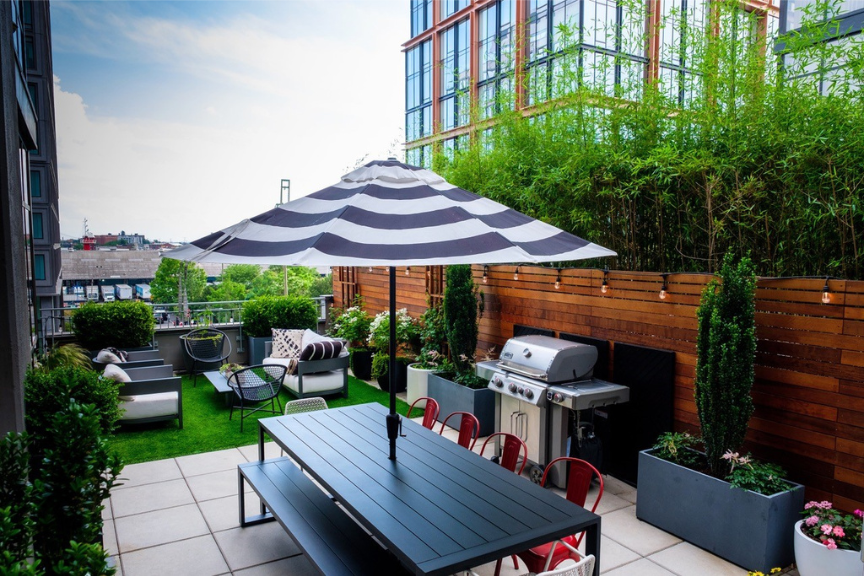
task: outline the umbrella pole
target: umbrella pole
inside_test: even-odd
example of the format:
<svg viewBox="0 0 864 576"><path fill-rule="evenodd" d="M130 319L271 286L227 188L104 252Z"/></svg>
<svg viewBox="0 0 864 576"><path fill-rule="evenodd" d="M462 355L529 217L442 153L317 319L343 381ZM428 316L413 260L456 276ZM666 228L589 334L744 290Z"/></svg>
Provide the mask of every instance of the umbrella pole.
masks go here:
<svg viewBox="0 0 864 576"><path fill-rule="evenodd" d="M389 459L396 461L396 441L400 424L400 418L396 411L396 395L398 371L396 369L396 355L398 346L396 340L396 267L390 266L389 321L389 359L390 409L386 421L389 444Z"/></svg>

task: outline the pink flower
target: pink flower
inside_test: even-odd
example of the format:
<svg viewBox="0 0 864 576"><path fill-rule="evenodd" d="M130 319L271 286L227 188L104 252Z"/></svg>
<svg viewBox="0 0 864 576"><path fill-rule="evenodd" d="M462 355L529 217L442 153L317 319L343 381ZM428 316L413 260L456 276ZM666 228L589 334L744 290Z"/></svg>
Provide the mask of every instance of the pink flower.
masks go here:
<svg viewBox="0 0 864 576"><path fill-rule="evenodd" d="M841 538L845 536L844 529L840 526L835 526L833 529L833 535L839 538Z"/></svg>
<svg viewBox="0 0 864 576"><path fill-rule="evenodd" d="M833 539L829 538L825 543L825 544L827 548L832 550L837 549L837 545Z"/></svg>
<svg viewBox="0 0 864 576"><path fill-rule="evenodd" d="M826 535L828 535L832 533L833 528L831 525L827 524L823 524L820 528L821 532Z"/></svg>
<svg viewBox="0 0 864 576"><path fill-rule="evenodd" d="M805 521L806 525L810 527L815 526L818 522L819 520L818 516L813 515L813 516L808 517Z"/></svg>
<svg viewBox="0 0 864 576"><path fill-rule="evenodd" d="M817 504L817 506L823 509L828 509L832 507L832 503L828 501L822 501L821 503Z"/></svg>
<svg viewBox="0 0 864 576"><path fill-rule="evenodd" d="M860 510L861 509L857 509L854 511L854 515L860 518L864 518L864 511Z"/></svg>

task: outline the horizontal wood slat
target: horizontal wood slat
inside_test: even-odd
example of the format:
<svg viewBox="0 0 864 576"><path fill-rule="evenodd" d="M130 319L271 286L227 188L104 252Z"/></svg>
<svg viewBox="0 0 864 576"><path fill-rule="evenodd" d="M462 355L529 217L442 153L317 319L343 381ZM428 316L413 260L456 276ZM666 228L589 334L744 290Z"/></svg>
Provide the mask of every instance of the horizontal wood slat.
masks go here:
<svg viewBox="0 0 864 576"><path fill-rule="evenodd" d="M807 484L807 498L831 500L844 509L864 508L864 290L864 281L829 280L830 304L821 303L825 278L758 278L756 296L757 343L756 380L753 392L755 410L745 446L761 458L778 462L789 470L789 478ZM676 430L698 432L699 423L693 395L696 359L696 312L702 292L713 277L707 274L669 274L666 279L668 297L662 301L658 295L664 279L657 273L588 269L562 269L560 289L553 287L559 272L554 268L519 266L519 280L514 280L515 265L496 265L486 267L473 266L474 277L484 297L485 311L479 325L478 354L493 346L499 351L517 324L606 339L613 343L626 343L676 351L674 414ZM388 309L389 276L386 268L355 268L353 274L346 274L372 314ZM426 269L416 267L405 277L403 268L397 269L397 301L414 317L426 310ZM339 280L334 278L335 306L341 306ZM605 276L609 288L605 295L599 291Z"/></svg>

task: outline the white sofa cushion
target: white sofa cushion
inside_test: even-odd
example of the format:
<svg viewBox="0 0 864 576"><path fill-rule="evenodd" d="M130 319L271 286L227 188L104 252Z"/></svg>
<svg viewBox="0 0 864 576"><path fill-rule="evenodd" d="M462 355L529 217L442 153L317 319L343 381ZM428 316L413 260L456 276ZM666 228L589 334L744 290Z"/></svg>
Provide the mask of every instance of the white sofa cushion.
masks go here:
<svg viewBox="0 0 864 576"><path fill-rule="evenodd" d="M276 358L271 356L263 359L263 364L267 365L269 364L286 366L287 370L286 374L296 374L297 370L298 360L297 358Z"/></svg>
<svg viewBox="0 0 864 576"><path fill-rule="evenodd" d="M131 396L134 401L120 401L120 409L125 411L119 420L132 420L177 414L179 411L177 392L166 392L162 393Z"/></svg>
<svg viewBox="0 0 864 576"><path fill-rule="evenodd" d="M343 385L343 370L332 371L303 375L303 394L318 393L340 389ZM283 383L283 387L296 394L300 394L299 385L299 376L295 375L286 375Z"/></svg>

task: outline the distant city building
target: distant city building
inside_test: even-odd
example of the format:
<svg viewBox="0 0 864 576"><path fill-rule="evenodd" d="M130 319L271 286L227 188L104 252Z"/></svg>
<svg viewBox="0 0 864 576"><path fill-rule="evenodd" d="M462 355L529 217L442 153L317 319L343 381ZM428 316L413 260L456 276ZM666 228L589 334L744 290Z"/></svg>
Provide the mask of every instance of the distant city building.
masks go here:
<svg viewBox="0 0 864 576"><path fill-rule="evenodd" d="M105 235L94 235L95 242L97 246L105 246L113 243L116 244L118 243L131 246L142 246L146 240L144 236L139 234L126 234L125 231L121 231L120 234L115 235L110 233Z"/></svg>

